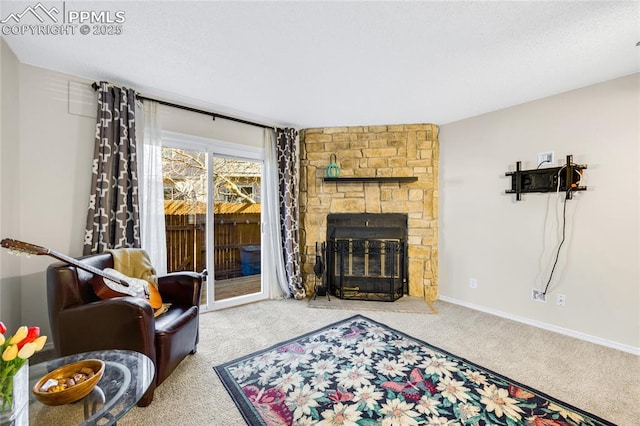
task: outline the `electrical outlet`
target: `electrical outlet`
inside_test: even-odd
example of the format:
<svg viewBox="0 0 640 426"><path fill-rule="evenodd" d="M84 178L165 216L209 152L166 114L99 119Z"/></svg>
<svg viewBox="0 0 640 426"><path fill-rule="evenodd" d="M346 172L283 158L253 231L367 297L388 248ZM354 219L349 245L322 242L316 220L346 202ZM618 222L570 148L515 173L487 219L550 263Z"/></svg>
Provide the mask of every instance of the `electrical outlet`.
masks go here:
<svg viewBox="0 0 640 426"><path fill-rule="evenodd" d="M470 278L469 281L469 287L473 289L477 288L477 279L473 278Z"/></svg>
<svg viewBox="0 0 640 426"><path fill-rule="evenodd" d="M547 152L537 153L537 161L538 167L540 167L545 164L552 164L554 160L554 152L551 151Z"/></svg>
<svg viewBox="0 0 640 426"><path fill-rule="evenodd" d="M566 296L563 294L557 294L556 303L559 306L565 306L566 300Z"/></svg>
<svg viewBox="0 0 640 426"><path fill-rule="evenodd" d="M535 303L536 302L546 303L546 296L544 292L539 290L533 289L532 294L532 299Z"/></svg>

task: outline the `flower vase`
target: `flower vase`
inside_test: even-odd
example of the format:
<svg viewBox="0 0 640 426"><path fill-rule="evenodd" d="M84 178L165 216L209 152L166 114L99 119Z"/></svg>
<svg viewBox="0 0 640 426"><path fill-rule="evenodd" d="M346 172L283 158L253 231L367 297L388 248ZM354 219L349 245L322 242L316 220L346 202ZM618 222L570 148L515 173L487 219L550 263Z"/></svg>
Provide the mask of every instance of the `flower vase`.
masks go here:
<svg viewBox="0 0 640 426"><path fill-rule="evenodd" d="M10 425L13 426L28 426L28 422L29 378L29 364L27 360L14 374L4 377L0 375L0 426Z"/></svg>

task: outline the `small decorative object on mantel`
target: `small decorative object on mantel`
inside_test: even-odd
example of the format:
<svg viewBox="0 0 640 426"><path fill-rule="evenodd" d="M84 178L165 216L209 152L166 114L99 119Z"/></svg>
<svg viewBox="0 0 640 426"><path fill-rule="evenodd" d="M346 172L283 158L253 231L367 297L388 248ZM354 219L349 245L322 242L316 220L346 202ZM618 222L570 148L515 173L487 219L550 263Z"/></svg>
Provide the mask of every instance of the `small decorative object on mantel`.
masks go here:
<svg viewBox="0 0 640 426"><path fill-rule="evenodd" d="M332 178L336 178L340 176L340 168L337 163L337 158L335 154L331 154L330 159L330 161L329 165L326 170L326 176Z"/></svg>
<svg viewBox="0 0 640 426"><path fill-rule="evenodd" d="M0 350L1 354L0 367L0 425L9 424L19 426L28 424L29 377L28 372L28 359L36 352L42 349L47 340L47 336L40 336L40 327L20 327L12 337L5 338L6 326L0 321Z"/></svg>

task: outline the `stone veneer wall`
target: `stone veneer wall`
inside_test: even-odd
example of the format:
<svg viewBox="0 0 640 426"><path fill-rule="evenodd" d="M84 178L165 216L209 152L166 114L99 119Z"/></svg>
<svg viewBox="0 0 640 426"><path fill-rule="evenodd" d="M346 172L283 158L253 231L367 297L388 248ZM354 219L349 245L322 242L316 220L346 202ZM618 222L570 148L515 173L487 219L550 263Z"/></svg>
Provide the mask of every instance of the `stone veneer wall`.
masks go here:
<svg viewBox="0 0 640 426"><path fill-rule="evenodd" d="M421 297L428 301L434 301L437 297L437 227L438 197L437 186L439 149L437 125L431 124L412 124L408 125L390 125L304 129L300 133L300 159L301 163L300 200L301 241L303 281L308 291L312 290L315 280L313 269L315 261L315 244L326 240L326 218L329 213L408 213L409 295ZM419 181L411 183L386 183L370 182L362 183L326 182L322 181L332 154L336 155L340 169L340 177L417 177Z"/></svg>

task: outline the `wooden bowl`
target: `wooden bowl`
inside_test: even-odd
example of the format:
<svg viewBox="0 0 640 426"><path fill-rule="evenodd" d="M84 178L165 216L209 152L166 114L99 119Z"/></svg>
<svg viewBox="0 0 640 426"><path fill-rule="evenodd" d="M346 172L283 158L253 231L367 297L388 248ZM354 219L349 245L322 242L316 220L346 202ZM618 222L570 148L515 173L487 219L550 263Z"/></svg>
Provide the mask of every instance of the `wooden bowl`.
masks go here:
<svg viewBox="0 0 640 426"><path fill-rule="evenodd" d="M37 400L46 405L54 406L71 403L80 400L90 393L103 375L105 366L103 361L96 359L88 359L62 366L42 377L33 387L32 391ZM94 375L81 382L59 391L45 391L41 390L44 384L51 379L58 380L71 377L75 374L80 372L84 368L90 368L94 373Z"/></svg>

